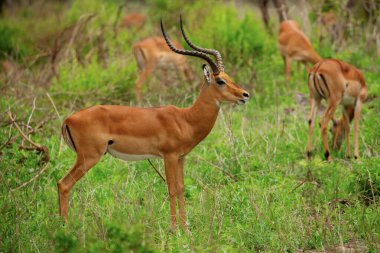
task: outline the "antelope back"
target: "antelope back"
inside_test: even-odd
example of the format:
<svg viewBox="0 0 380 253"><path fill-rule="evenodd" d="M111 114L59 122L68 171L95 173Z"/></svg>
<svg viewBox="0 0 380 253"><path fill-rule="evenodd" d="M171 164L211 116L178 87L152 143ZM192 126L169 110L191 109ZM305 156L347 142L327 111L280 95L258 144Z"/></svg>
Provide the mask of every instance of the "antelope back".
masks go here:
<svg viewBox="0 0 380 253"><path fill-rule="evenodd" d="M186 62L186 58L181 55L178 55L172 52L166 44L164 39L160 37L149 37L133 45L133 52L137 62L140 70L144 68L149 63L155 64L159 62L160 58L166 58L166 62L172 60L176 62ZM172 42L177 46L182 49L183 48L177 41Z"/></svg>
<svg viewBox="0 0 380 253"><path fill-rule="evenodd" d="M340 100L344 106L349 106L354 107L355 99L359 98L364 102L367 96L367 90L364 78L362 74L358 69L351 65L342 61L334 59L324 59L312 67L309 73L309 88L317 95L322 98L327 99L330 97L335 100Z"/></svg>
<svg viewBox="0 0 380 253"><path fill-rule="evenodd" d="M140 28L144 25L146 17L142 14L136 13L132 13L128 15L127 15L122 18L120 26L122 27L129 28Z"/></svg>

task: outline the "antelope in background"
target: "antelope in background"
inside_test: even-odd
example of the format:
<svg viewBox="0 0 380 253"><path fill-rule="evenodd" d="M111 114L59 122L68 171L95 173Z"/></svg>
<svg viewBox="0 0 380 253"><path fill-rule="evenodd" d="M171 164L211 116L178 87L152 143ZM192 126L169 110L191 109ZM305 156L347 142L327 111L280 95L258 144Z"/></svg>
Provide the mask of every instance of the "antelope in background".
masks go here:
<svg viewBox="0 0 380 253"><path fill-rule="evenodd" d="M129 28L134 28L138 29L142 28L142 27L145 23L146 18L145 15L138 13L132 13L123 17L120 24L121 27L131 29Z"/></svg>
<svg viewBox="0 0 380 253"><path fill-rule="evenodd" d="M166 72L175 69L179 72L183 80L185 80L189 82L193 82L192 72L185 56L172 52L167 45L165 41L162 37L150 37L134 44L133 49L134 56L137 62L138 67L139 71L139 75L137 79L135 84L135 88L136 98L139 104L141 101L141 88L143 84L148 78L154 70L159 68L164 70ZM183 50L183 48L180 43L173 41L173 45L178 49ZM164 82L168 82L167 78L167 74L165 72L164 77Z"/></svg>
<svg viewBox="0 0 380 253"><path fill-rule="evenodd" d="M232 80L224 71L223 63L220 53L213 49L206 49L194 45L185 34L181 18L180 24L183 37L193 50L184 50L176 47L167 36L161 20L161 30L168 46L177 54L192 56L205 60L209 66L203 64L204 80L199 96L192 106L185 108L179 108L172 105L153 108L138 108L114 105L104 105L94 106L77 112L65 119L62 126L62 135L67 145L77 153L76 162L66 175L58 183L59 205L59 212L68 222L68 203L70 191L77 181L97 163L105 153L124 160L139 160L151 158L164 158L166 181L170 199L170 206L171 228L175 229L176 219L176 199L178 199L179 215L182 226L188 231L184 206L184 165L186 155L208 135L212 129L217 118L221 102L227 102L239 104L243 104L249 100L249 93L235 84ZM215 62L210 56L215 57Z"/></svg>
<svg viewBox="0 0 380 253"><path fill-rule="evenodd" d="M325 59L318 63L310 70L308 80L311 108L309 120L308 147L307 155L311 159L312 149L312 134L316 115L322 99L327 100L327 107L320 121L320 125L326 160L330 161L331 159L327 137L327 128L328 124L332 119L333 123L332 131L333 137L333 149L339 149L345 137L347 140L347 156L350 157L350 141L349 137L350 131L350 122L354 119L354 156L356 160L359 155L359 124L362 106L367 97L367 89L363 75L358 69L342 61L334 59ZM341 104L343 113L342 118L338 121L334 119L334 113L340 103Z"/></svg>
<svg viewBox="0 0 380 253"><path fill-rule="evenodd" d="M291 68L292 60L298 61L303 63L308 70L308 63L312 63L313 65L322 60L318 53L314 50L310 41L304 33L300 30L299 26L294 20L288 20L284 21L280 24L278 42L278 47L284 61L284 70L287 82L290 80L291 72ZM298 62L298 72L300 66Z"/></svg>

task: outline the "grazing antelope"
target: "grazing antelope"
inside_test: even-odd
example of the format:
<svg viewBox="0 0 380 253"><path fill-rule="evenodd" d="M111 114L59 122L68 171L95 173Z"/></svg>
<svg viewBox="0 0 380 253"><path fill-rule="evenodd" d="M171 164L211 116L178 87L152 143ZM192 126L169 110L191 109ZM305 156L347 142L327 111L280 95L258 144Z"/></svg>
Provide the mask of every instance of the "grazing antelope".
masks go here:
<svg viewBox="0 0 380 253"><path fill-rule="evenodd" d="M177 54L192 56L205 60L211 68L211 72L207 65L202 65L205 79L199 96L193 105L187 108L179 108L172 105L154 108L138 108L114 105L104 105L94 106L80 111L68 117L62 125L62 135L68 146L76 152L77 157L75 163L68 173L58 182L59 204L59 213L68 221L68 205L69 193L77 181L98 162L105 153L124 160L139 160L151 158L164 158L166 180L170 199L171 228L174 228L176 223L176 197L178 201L180 222L187 231L184 203L184 173L183 169L186 155L210 133L216 121L220 107L222 101L239 104L243 104L249 100L249 93L236 84L232 80L224 71L222 59L220 53L213 49L207 49L199 47L193 44L186 35L181 20L180 24L183 37L193 50L184 50L176 48L166 34L161 20L161 30L168 46ZM214 55L216 62L209 57Z"/></svg>
<svg viewBox="0 0 380 253"><path fill-rule="evenodd" d="M309 73L308 82L310 97L311 108L309 120L308 147L307 153L309 158L311 157L312 147L312 135L315 119L321 100L324 99L327 101L327 107L321 119L320 124L326 160L331 160L327 138L327 127L330 120L334 121L332 130L333 136L333 149L339 149L344 138L347 138L347 156L350 157L350 145L349 138L350 128L349 124L354 118L354 156L357 160L359 152L359 122L363 103L366 99L367 95L367 89L363 75L359 70L351 65L339 60L333 59L325 59L313 66ZM341 119L337 121L334 118L334 113L340 103L341 104L343 114Z"/></svg>
<svg viewBox="0 0 380 253"><path fill-rule="evenodd" d="M121 21L120 26L126 28L133 28L140 29L144 25L146 18L143 14L137 13L132 13L123 17Z"/></svg>
<svg viewBox="0 0 380 253"><path fill-rule="evenodd" d="M303 63L308 70L308 63L316 64L318 62L322 59L315 50L314 50L310 41L307 37L300 29L298 25L295 21L291 20L286 20L288 21L283 21L280 25L278 41L278 47L284 61L284 70L287 81L291 80L290 79L291 73L291 68L292 60L298 61ZM300 66L298 62L298 71Z"/></svg>
<svg viewBox="0 0 380 253"><path fill-rule="evenodd" d="M193 81L192 74L186 58L185 56L172 52L167 45L165 40L161 37L151 37L141 41L137 43L133 46L133 51L138 67L140 73L136 81L135 86L136 98L139 103L141 102L141 89L142 85L147 79L152 72L157 68L161 68L165 70L169 70L175 68L178 70L181 75L182 79L191 82ZM178 49L183 50L183 47L177 42L173 41L173 45Z"/></svg>

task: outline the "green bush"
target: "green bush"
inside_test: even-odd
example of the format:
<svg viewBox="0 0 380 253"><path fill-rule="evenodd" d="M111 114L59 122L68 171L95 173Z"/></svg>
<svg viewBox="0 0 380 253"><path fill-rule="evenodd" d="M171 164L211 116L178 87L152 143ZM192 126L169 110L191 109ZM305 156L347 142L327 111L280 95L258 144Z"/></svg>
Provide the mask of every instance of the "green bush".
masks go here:
<svg viewBox="0 0 380 253"><path fill-rule="evenodd" d="M226 61L226 63L231 62L236 62L239 64L249 62L263 54L267 40L264 29L259 20L254 17L252 13L246 13L243 19L239 19L237 15L236 9L228 5L215 5L206 16L201 18L202 26L196 25L198 22L194 21L199 17L194 17L187 22L192 25L186 29L191 32L191 37L195 42L204 47L210 47L219 50Z"/></svg>
<svg viewBox="0 0 380 253"><path fill-rule="evenodd" d="M367 50L361 35L356 45L349 40L338 53L325 40L317 48L321 55L342 59L360 68L364 73L369 89L368 101L364 104L360 129L360 158L356 160L345 159L345 149L333 153L333 162L324 162L321 135L316 122L313 139L313 157L310 162L306 157L309 103L305 69L298 75L294 64L294 73L290 82L284 82L283 62L277 48L277 36L269 36L264 29L256 8L244 1L180 1L160 0L132 1L73 0L56 2L57 13L44 6L43 13L35 6L11 13L0 21L10 38L2 37L4 48L26 52L23 58L31 61L17 62L19 76L4 88L7 93L0 98L0 107L5 112L10 105L20 126L33 141L47 146L51 159L46 170L41 174L40 154L31 150L19 150L22 138L5 113L1 114L0 143L0 251L7 252L239 252L265 251L270 252L322 251L354 241L364 244L370 252L378 252L379 230L379 146L380 134L378 130L380 109L379 59L371 49ZM170 234L170 214L167 187L146 161L123 162L107 154L72 188L69 206L69 223L63 226L63 218L58 216L57 183L75 162L75 154L59 137L61 120L72 112L96 104L134 104L134 84L138 71L130 49L133 43L146 37L160 35L159 20L162 15L170 38L180 39L179 14L183 15L189 38L201 46L215 48L221 52L226 65L226 71L236 83L248 89L251 94L251 101L244 106L222 105L216 124L209 136L186 157L185 174L185 188L186 210L192 236L187 236L182 229ZM198 93L183 85L169 88L172 97L162 97L159 74L151 82L158 90L144 94L143 106L150 107L159 98L159 105L189 106ZM50 53L54 46L38 42L45 36L50 43L66 27L70 27L62 38L63 52L56 65L58 76L45 86L36 88L38 77L51 74ZM131 12L148 13L145 27L138 31L119 28L115 22L119 4L127 3L120 17ZM74 25L80 17L91 13L97 13L68 47ZM192 68L196 63L195 80L202 80L201 60L188 57ZM156 168L164 175L163 161L155 159ZM20 190L9 191L35 178ZM31 62L42 53L43 57L30 67ZM28 119L35 132L28 134ZM46 95L46 90L51 95L55 108ZM320 26L316 23L310 23L313 31ZM28 94L24 91L25 87L31 87ZM106 53L100 54L99 45Z"/></svg>
<svg viewBox="0 0 380 253"><path fill-rule="evenodd" d="M13 28L6 24L2 23L0 23L0 59L7 58L7 57L18 58L22 56L24 52L22 48L18 48L18 45L16 39L18 32L15 28Z"/></svg>
<svg viewBox="0 0 380 253"><path fill-rule="evenodd" d="M50 89L52 93L75 93L79 94L85 92L92 93L93 98L110 95L115 98L131 97L131 94L127 93L133 91L132 87L134 83L134 79L136 75L136 67L134 62L124 65L123 61L112 61L111 59L106 67L94 57L91 62L82 67L75 59L63 65L59 68L59 79L55 79L53 85Z"/></svg>
<svg viewBox="0 0 380 253"><path fill-rule="evenodd" d="M69 252L76 252L76 250L75 250L78 245L78 240L74 234L71 234L62 230L58 230L54 236L55 248L55 252L60 252L64 253Z"/></svg>
<svg viewBox="0 0 380 253"><path fill-rule="evenodd" d="M354 191L358 198L366 204L366 205L379 203L380 197L380 167L377 161L372 161L374 162L369 162L361 166L354 171L354 179L350 186L351 191Z"/></svg>

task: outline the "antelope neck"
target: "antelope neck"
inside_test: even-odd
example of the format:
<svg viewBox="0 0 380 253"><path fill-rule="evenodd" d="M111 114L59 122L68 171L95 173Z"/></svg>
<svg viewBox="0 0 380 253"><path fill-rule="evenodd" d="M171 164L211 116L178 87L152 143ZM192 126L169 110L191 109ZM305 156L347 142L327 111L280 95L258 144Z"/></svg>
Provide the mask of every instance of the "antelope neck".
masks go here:
<svg viewBox="0 0 380 253"><path fill-rule="evenodd" d="M199 96L192 106L185 109L185 116L190 125L194 127L196 133L204 133L206 134L203 138L210 132L214 125L218 115L220 107L219 106L219 101L215 95L212 89L212 87L205 84L201 91Z"/></svg>
<svg viewBox="0 0 380 253"><path fill-rule="evenodd" d="M311 56L313 64L315 64L320 61L323 59L318 55L318 53L313 50L315 49L312 49L312 54Z"/></svg>

